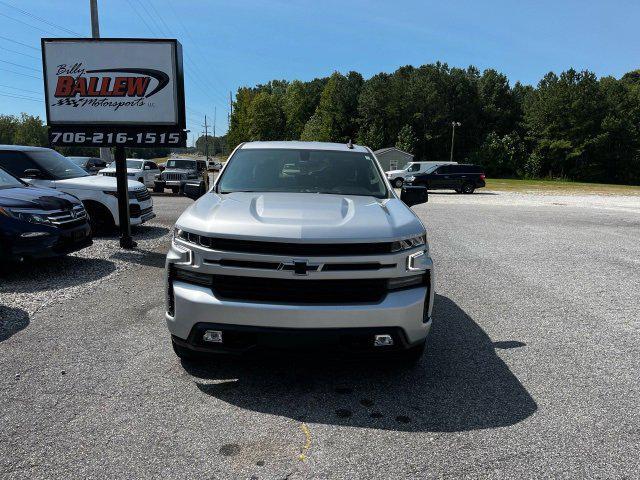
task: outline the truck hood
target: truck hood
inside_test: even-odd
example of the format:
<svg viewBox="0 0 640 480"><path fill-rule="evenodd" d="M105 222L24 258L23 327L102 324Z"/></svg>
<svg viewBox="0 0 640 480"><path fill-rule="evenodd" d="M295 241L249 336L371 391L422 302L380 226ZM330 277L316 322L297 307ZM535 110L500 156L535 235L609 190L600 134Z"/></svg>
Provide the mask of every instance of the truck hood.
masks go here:
<svg viewBox="0 0 640 480"><path fill-rule="evenodd" d="M171 168L173 169L166 169L161 173L165 173L184 174L190 174L195 172L195 170L181 169L177 169Z"/></svg>
<svg viewBox="0 0 640 480"><path fill-rule="evenodd" d="M381 199L365 196L348 196L328 194L300 193L268 193L238 192L222 195L212 192L206 194L199 199L180 216L176 225L185 230L203 235L250 240L305 242L342 242L347 243L389 241L422 234L425 228L412 211L397 198Z"/></svg>
<svg viewBox="0 0 640 480"><path fill-rule="evenodd" d="M76 198L62 192L47 188L25 187L17 187L15 188L4 188L0 189L0 207L51 210L67 210L80 203Z"/></svg>
<svg viewBox="0 0 640 480"><path fill-rule="evenodd" d="M105 191L117 191L117 181L115 177L101 176L85 176L75 178L55 181L56 186L62 189L66 187L76 189L98 190ZM138 189L141 185L139 181L128 180L128 190L133 190Z"/></svg>

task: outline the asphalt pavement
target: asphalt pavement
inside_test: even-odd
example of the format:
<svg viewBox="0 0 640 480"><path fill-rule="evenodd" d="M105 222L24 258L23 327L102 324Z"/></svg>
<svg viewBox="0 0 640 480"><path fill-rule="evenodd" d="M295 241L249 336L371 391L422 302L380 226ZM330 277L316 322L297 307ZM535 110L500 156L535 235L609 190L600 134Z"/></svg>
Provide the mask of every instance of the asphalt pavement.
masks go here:
<svg viewBox="0 0 640 480"><path fill-rule="evenodd" d="M28 267L30 285L19 283L28 270L0 273L0 478L14 478L274 478L639 478L640 416L640 216L636 209L596 207L581 203L535 201L487 193L469 196L433 194L428 204L413 207L426 224L436 268L436 299L433 328L422 363L415 369L345 359L298 356L294 358L224 359L202 366L181 363L173 353L163 317L163 257L174 220L191 201L170 196L155 197L156 221L136 233L145 239L138 252L122 253L114 240L102 240L101 261L112 265L58 295L53 265ZM71 257L64 262L64 276L82 278L92 261Z"/></svg>

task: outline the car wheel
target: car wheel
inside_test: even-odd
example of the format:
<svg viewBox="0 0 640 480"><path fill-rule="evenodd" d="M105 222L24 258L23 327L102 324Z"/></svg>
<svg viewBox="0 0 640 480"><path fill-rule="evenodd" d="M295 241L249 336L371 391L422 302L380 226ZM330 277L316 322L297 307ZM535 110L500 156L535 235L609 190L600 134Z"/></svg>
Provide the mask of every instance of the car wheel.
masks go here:
<svg viewBox="0 0 640 480"><path fill-rule="evenodd" d="M403 180L402 178L398 178L393 181L394 188L401 188L403 185Z"/></svg>
<svg viewBox="0 0 640 480"><path fill-rule="evenodd" d="M93 233L108 233L113 231L115 227L115 222L111 213L107 208L100 204L95 202L85 202L85 208L89 217L90 226Z"/></svg>
<svg viewBox="0 0 640 480"><path fill-rule="evenodd" d="M474 185L468 182L467 182L462 185L462 193L467 194L471 194L473 193L475 189Z"/></svg>
<svg viewBox="0 0 640 480"><path fill-rule="evenodd" d="M180 187L171 187L171 189L172 193L177 194L181 193L180 192Z"/></svg>
<svg viewBox="0 0 640 480"><path fill-rule="evenodd" d="M204 355L198 352L193 351L178 344L172 339L172 346L175 354L181 359L190 362L198 362L204 360Z"/></svg>

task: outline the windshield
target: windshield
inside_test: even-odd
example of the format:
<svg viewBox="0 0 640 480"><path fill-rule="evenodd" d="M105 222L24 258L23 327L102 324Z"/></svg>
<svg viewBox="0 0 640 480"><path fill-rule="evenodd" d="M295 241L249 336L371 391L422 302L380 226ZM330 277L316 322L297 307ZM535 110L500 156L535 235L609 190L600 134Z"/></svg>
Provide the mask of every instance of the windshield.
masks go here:
<svg viewBox="0 0 640 480"><path fill-rule="evenodd" d="M7 188L24 187L26 184L22 182L8 173L1 169L0 170L0 188Z"/></svg>
<svg viewBox="0 0 640 480"><path fill-rule="evenodd" d="M359 152L343 152L319 150L272 149L249 149L236 151L218 184L218 192L225 193L241 191L262 192L288 192L372 196L386 199L388 193L372 155Z"/></svg>
<svg viewBox="0 0 640 480"><path fill-rule="evenodd" d="M181 160L177 159L179 160L169 160L166 164L166 168L175 168L180 169L195 170L196 168L195 161L189 160Z"/></svg>
<svg viewBox="0 0 640 480"><path fill-rule="evenodd" d="M71 156L73 157L66 157L70 160L75 164L79 166L84 167L89 159L89 157L75 157Z"/></svg>
<svg viewBox="0 0 640 480"><path fill-rule="evenodd" d="M47 173L55 180L60 180L88 176L88 174L85 170L78 166L70 160L53 150L44 150L40 151L29 151L28 155L38 166L42 170Z"/></svg>
<svg viewBox="0 0 640 480"><path fill-rule="evenodd" d="M132 160L126 159L126 164L128 169L138 169L138 170L142 169L143 160ZM112 168L115 169L116 167L116 161L109 163L108 168Z"/></svg>

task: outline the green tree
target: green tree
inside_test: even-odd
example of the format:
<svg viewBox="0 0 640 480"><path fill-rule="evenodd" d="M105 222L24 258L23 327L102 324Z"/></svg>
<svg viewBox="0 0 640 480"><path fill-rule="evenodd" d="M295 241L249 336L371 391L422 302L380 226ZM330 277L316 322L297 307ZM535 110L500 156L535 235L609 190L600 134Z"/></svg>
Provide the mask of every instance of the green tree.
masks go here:
<svg viewBox="0 0 640 480"><path fill-rule="evenodd" d="M253 99L248 109L249 127L249 135L252 140L282 140L284 137L284 117L276 99L275 95L264 92L259 92Z"/></svg>
<svg viewBox="0 0 640 480"><path fill-rule="evenodd" d="M41 119L38 117L22 113L14 134L14 143L18 145L41 146L48 146L48 139L47 130Z"/></svg>
<svg viewBox="0 0 640 480"><path fill-rule="evenodd" d="M400 131L397 138L396 147L406 152L414 154L417 139L410 124L406 124Z"/></svg>
<svg viewBox="0 0 640 480"><path fill-rule="evenodd" d="M14 144L15 133L19 123L19 121L17 117L10 115L0 115L0 144Z"/></svg>

